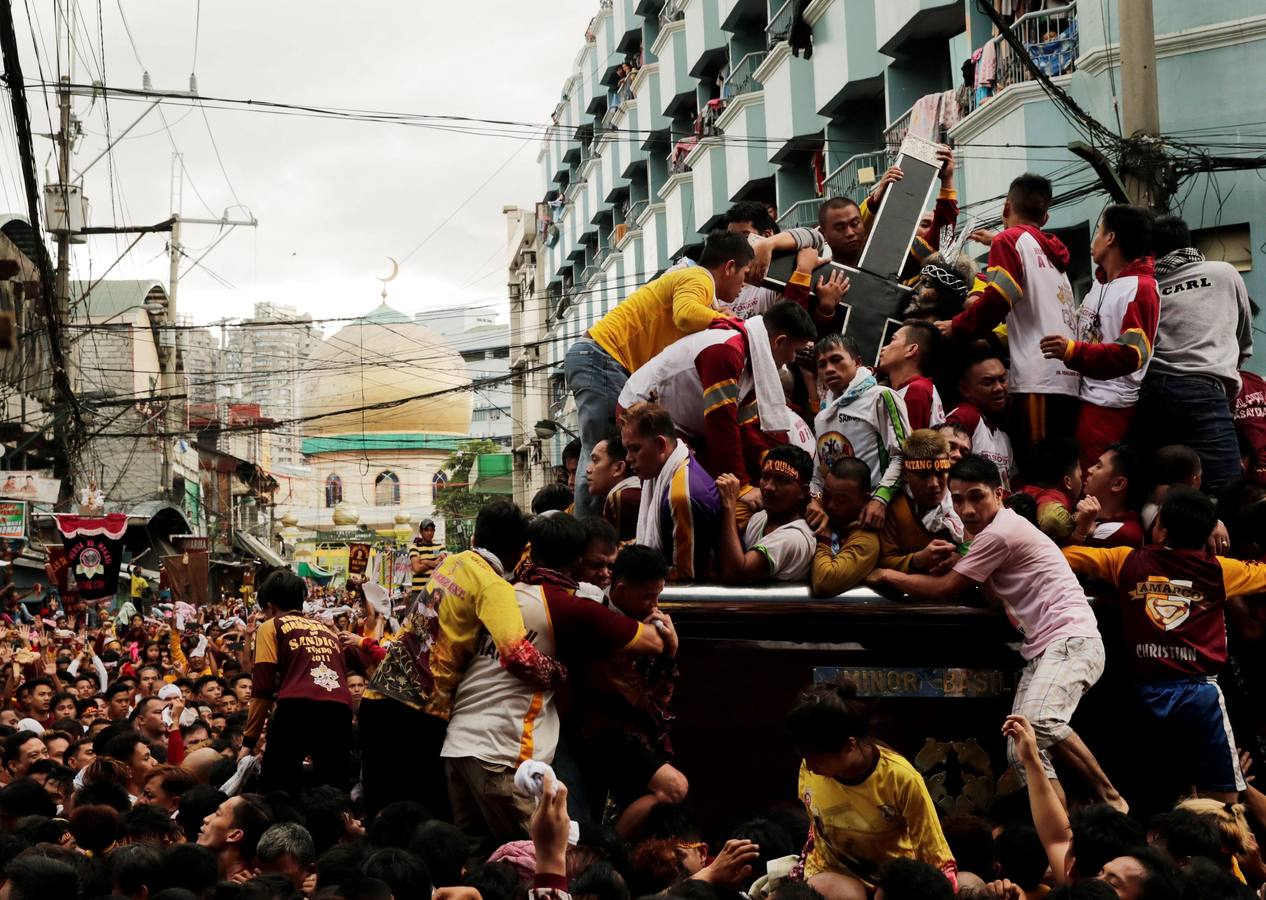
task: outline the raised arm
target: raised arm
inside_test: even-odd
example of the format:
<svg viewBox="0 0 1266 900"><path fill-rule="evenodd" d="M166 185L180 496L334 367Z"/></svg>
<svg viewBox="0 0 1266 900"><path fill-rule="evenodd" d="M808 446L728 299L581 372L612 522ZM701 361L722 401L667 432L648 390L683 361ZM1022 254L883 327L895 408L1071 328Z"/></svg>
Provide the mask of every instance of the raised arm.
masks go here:
<svg viewBox="0 0 1266 900"><path fill-rule="evenodd" d="M976 299L950 321L948 330L958 337L964 339L985 335L1005 319L1012 308L1023 299L1023 264L1015 246L1015 239L1011 233L1002 232L991 243L987 269L981 278L984 284L984 290L974 295Z"/></svg>
<svg viewBox="0 0 1266 900"><path fill-rule="evenodd" d="M1014 741L1017 757L1024 766L1034 826L1046 852L1051 870L1058 884L1068 883L1067 860L1072 842L1072 833L1067 813L1042 765L1035 733L1029 721L1024 716L1009 716L1003 727L1004 736Z"/></svg>

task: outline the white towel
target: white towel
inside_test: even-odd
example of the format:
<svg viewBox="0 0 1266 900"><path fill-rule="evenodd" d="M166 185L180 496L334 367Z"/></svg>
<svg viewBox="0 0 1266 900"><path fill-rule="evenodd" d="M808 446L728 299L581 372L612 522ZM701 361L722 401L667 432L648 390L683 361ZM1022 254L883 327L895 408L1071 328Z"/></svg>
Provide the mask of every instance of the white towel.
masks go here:
<svg viewBox="0 0 1266 900"><path fill-rule="evenodd" d="M790 419L778 366L773 359L768 333L761 316L755 316L746 320L745 325L756 396L759 421L761 430L767 432L789 432L792 424Z"/></svg>
<svg viewBox="0 0 1266 900"><path fill-rule="evenodd" d="M543 796L546 775L557 782L554 771L549 764L536 760L529 759L521 763L516 771L514 781L516 790L538 801Z"/></svg>
<svg viewBox="0 0 1266 900"><path fill-rule="evenodd" d="M924 513L921 520L924 527L930 534L936 534L942 531L947 531L952 537L953 543L962 544L964 540L964 525L953 507L948 489L944 494L940 505Z"/></svg>
<svg viewBox="0 0 1266 900"><path fill-rule="evenodd" d="M560 784L550 764L535 760L527 760L520 764L515 774L514 783L516 790L532 798L538 806L544 792L546 774L554 781L556 788ZM569 824L568 845L575 846L579 842L579 823L573 820Z"/></svg>
<svg viewBox="0 0 1266 900"><path fill-rule="evenodd" d="M643 481L635 542L663 551L660 533L660 514L663 502L667 496L673 477L680 468L688 463L690 456L690 449L684 441L678 440L675 448L666 461L657 476Z"/></svg>

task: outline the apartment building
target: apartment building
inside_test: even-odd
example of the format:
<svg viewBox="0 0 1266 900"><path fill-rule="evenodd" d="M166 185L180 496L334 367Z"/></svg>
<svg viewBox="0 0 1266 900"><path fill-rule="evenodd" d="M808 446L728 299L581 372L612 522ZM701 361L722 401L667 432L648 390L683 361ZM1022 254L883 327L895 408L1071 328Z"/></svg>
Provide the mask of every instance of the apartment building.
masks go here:
<svg viewBox="0 0 1266 900"><path fill-rule="evenodd" d="M321 331L311 324L311 315L299 312L295 307L268 302L256 302L252 317L229 329L225 343L220 389L225 394L215 399L229 399L259 406L264 416L282 422L293 420L300 416L303 403L299 383L310 355L321 340ZM301 460L299 428L283 427L273 433L272 464L288 466L300 465Z"/></svg>
<svg viewBox="0 0 1266 900"><path fill-rule="evenodd" d="M822 199L839 195L861 200L892 159L907 131L956 146L962 224L996 222L1009 180L1027 170L1050 176L1058 199L1049 223L1074 251L1075 281L1083 291L1090 281L1089 243L1099 211L1108 201L1089 166L1067 149L1069 142L1087 139L1078 125L1045 91L972 0L606 0L583 32L539 153L542 261L548 299L540 350L551 368L551 420L570 421L560 366L569 344L622 297L695 248L734 200L760 200L777 209L780 226L815 224ZM1154 0L1162 132L1195 145L1173 148L1199 168L1199 152L1255 157L1266 133L1266 95L1253 89L1266 73L1266 10L1253 0L1199 4L1178 0ZM1032 1L1006 5L1011 27L1037 65L1083 109L1115 133L1121 132L1117 0ZM1172 207L1187 219L1207 253L1237 265L1255 296L1266 290L1265 183L1254 170L1192 174L1179 180Z"/></svg>

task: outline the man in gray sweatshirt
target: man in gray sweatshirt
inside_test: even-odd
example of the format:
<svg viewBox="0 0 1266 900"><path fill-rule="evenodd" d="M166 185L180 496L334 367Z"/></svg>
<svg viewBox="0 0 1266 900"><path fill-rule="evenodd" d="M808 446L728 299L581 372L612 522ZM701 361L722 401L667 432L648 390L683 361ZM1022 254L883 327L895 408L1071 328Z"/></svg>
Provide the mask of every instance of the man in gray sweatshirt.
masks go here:
<svg viewBox="0 0 1266 900"><path fill-rule="evenodd" d="M1194 247L1188 226L1177 216L1165 216L1154 222L1153 243L1160 303L1160 312L1153 357L1141 390L1134 427L1140 446L1157 446L1178 441L1192 448L1202 458L1202 488L1213 495L1240 474L1240 454L1230 406L1240 389L1239 367L1252 353L1252 317L1247 289L1239 273L1227 262L1206 260Z"/></svg>

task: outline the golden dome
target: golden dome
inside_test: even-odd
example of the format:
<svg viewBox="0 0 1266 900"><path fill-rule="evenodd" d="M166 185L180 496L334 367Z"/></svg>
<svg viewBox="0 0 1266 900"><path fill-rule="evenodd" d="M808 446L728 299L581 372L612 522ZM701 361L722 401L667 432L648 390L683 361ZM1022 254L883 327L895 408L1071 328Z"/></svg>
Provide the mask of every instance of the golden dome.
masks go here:
<svg viewBox="0 0 1266 900"><path fill-rule="evenodd" d="M298 516L291 512L284 514L281 520L282 525L286 527L293 527L298 525Z"/></svg>
<svg viewBox="0 0 1266 900"><path fill-rule="evenodd" d="M412 520L411 514L404 512L399 512L394 517L394 524L399 525L409 525Z"/></svg>
<svg viewBox="0 0 1266 900"><path fill-rule="evenodd" d="M302 383L303 416L323 415L304 424L305 435L313 437L366 433L435 433L464 435L469 432L471 410L470 379L461 355L430 329L383 304L361 319L351 323L320 344L309 357ZM439 393L433 396L382 409L360 411L361 407Z"/></svg>

